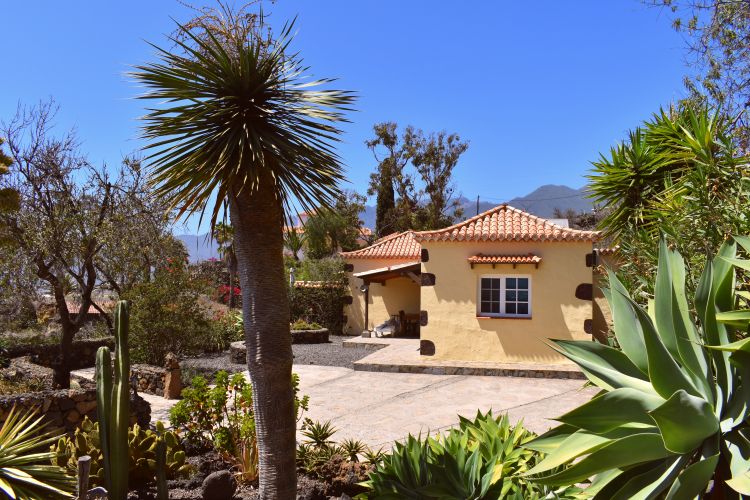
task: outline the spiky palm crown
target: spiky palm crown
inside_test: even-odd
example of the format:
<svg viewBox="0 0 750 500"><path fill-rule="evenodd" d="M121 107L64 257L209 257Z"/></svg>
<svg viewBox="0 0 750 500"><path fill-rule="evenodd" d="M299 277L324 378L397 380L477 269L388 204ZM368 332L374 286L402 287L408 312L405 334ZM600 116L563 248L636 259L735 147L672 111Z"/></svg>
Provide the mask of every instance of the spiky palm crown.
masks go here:
<svg viewBox="0 0 750 500"><path fill-rule="evenodd" d="M138 98L159 101L161 105L147 110L142 128L143 137L150 141L146 147L153 179L159 194L169 199L180 215L209 210L212 224L217 220L223 201L245 188L252 193L259 189L262 179L272 179L277 197L281 199L287 211L295 201L305 210L318 205L328 206L339 192L338 183L343 180L343 167L333 147L342 131L333 124L346 121L344 114L356 97L348 91L312 89L334 81L330 79L307 80L304 76L307 70L298 54L289 51L294 21L284 27L276 41L267 46L257 36L240 39L222 37L212 32L211 26L202 26L201 36L178 24L178 34L170 38L177 50L170 51L154 46L158 53L158 62L136 66L131 75L148 90Z"/></svg>

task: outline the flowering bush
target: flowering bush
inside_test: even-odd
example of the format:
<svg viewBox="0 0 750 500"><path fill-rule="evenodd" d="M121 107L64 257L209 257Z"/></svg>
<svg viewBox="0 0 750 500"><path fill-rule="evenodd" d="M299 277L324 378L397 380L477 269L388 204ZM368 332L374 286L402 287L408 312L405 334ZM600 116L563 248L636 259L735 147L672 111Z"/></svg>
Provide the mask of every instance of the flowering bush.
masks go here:
<svg viewBox="0 0 750 500"><path fill-rule="evenodd" d="M228 311L217 311L213 317L214 342L218 350L223 350L228 348L230 343L244 339L244 332L241 312L237 310L232 310Z"/></svg>
<svg viewBox="0 0 750 500"><path fill-rule="evenodd" d="M217 291L218 301L224 304L229 304L230 295L230 291L232 291L236 302L241 295L241 289L236 286L232 288L226 285L220 285Z"/></svg>

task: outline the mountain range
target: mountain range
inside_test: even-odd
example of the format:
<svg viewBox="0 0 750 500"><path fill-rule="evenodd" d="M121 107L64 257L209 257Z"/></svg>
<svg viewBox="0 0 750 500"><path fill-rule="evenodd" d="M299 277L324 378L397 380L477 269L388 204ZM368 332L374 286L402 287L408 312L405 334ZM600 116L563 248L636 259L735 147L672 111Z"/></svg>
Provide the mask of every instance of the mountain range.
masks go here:
<svg viewBox="0 0 750 500"><path fill-rule="evenodd" d="M585 188L576 189L562 185L543 185L524 196L514 198L507 201L509 205L547 219L553 217L555 208L565 211L570 209L576 212L586 212L592 210L593 204L586 196ZM212 258L218 258L217 246L216 242L210 239L207 234L200 235L182 234L177 236L185 245L190 255L190 261L195 262ZM468 218L499 205L501 201L474 200L464 197L460 197L459 202L463 209L464 217ZM375 228L375 206L368 205L359 216L365 227Z"/></svg>

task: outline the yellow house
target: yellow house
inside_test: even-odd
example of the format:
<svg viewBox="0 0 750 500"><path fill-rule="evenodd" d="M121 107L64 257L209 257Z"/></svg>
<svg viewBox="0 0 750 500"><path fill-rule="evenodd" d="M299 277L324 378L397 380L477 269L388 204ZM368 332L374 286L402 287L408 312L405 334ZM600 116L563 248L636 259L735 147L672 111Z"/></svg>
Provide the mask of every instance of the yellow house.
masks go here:
<svg viewBox="0 0 750 500"><path fill-rule="evenodd" d="M573 339L590 339L592 330L592 270L596 259L592 248L599 233L567 228L506 205L502 205L442 230L417 232L411 231L388 236L363 249L341 254L349 265L352 302L345 310L347 332L365 335L387 320L397 324L394 334L419 335L421 354L443 360L486 361L513 363L559 363L563 361L545 342L548 338Z"/></svg>

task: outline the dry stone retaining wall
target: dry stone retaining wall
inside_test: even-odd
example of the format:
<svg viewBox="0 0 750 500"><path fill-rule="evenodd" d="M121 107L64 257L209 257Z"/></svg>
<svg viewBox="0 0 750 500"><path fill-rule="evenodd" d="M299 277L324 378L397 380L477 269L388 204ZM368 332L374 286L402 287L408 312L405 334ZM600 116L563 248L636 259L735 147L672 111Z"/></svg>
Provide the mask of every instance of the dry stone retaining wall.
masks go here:
<svg viewBox="0 0 750 500"><path fill-rule="evenodd" d="M92 420L96 420L97 414L96 389L67 389L65 390L49 390L32 393L0 396L0 426L6 420L11 410L14 406L19 410L25 410L31 408L37 409L51 428L71 432L87 417ZM139 397L131 394L131 425L137 422L143 426L149 426L151 417L151 411L149 403Z"/></svg>

